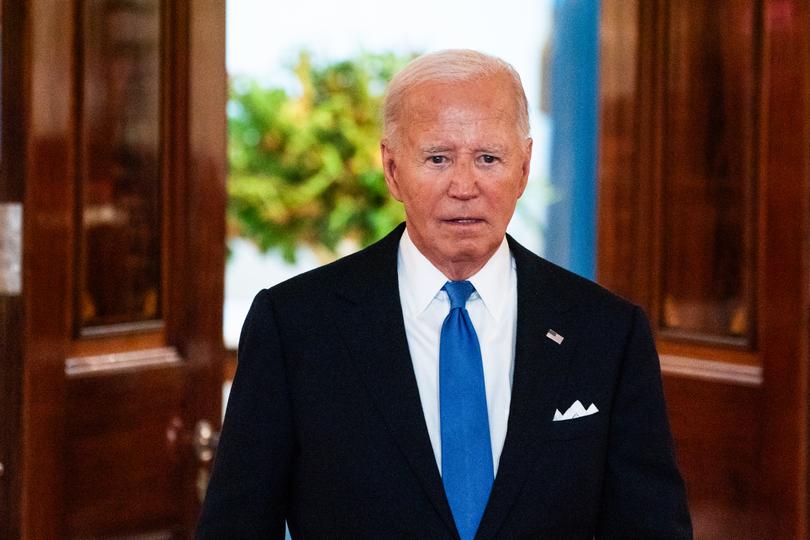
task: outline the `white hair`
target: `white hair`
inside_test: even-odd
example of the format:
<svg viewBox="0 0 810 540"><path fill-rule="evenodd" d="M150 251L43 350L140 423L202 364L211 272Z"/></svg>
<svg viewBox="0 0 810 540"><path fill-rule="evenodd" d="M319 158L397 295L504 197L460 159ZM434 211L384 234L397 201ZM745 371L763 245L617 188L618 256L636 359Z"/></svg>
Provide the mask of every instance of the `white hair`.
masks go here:
<svg viewBox="0 0 810 540"><path fill-rule="evenodd" d="M393 139L397 130L402 103L409 90L424 83L431 82L447 83L468 81L502 75L506 76L514 95L516 126L522 136L528 137L530 128L529 124L528 103L519 74L511 65L500 58L469 49L450 49L431 53L418 57L409 63L393 77L388 86L383 105L383 134L386 139Z"/></svg>

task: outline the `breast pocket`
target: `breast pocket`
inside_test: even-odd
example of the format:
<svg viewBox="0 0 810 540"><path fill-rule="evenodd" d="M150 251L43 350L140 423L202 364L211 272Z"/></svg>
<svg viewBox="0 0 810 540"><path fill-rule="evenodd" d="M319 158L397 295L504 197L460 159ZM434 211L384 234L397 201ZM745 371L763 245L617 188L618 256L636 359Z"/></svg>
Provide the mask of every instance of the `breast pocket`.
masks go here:
<svg viewBox="0 0 810 540"><path fill-rule="evenodd" d="M608 428L608 421L607 414L600 411L596 413L567 420L551 421L546 432L546 440L567 440L585 437L601 435L606 435Z"/></svg>

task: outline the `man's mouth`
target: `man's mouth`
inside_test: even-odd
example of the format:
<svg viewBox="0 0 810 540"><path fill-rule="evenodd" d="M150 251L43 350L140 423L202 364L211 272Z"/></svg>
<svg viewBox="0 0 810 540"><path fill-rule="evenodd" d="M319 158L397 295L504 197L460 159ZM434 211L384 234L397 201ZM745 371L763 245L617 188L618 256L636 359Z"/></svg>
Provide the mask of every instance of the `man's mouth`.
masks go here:
<svg viewBox="0 0 810 540"><path fill-rule="evenodd" d="M444 221L448 221L451 223L480 223L485 220L478 217L472 216L460 216L456 217L446 218Z"/></svg>
<svg viewBox="0 0 810 540"><path fill-rule="evenodd" d="M457 217L455 218L451 218L443 220L448 223L456 225L473 225L485 222L484 220L479 218L473 217Z"/></svg>

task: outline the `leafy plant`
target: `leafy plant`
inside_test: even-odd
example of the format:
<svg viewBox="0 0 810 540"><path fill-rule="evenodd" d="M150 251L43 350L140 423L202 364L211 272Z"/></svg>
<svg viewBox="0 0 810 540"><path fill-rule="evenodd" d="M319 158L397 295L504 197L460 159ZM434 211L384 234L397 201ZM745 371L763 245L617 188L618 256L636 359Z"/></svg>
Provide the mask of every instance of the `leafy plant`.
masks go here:
<svg viewBox="0 0 810 540"><path fill-rule="evenodd" d="M280 249L285 259L294 263L297 246L305 244L334 258L338 245L346 238L362 246L377 240L403 219L403 208L387 193L379 155L380 119L383 90L391 76L410 59L388 54L369 54L321 66L314 65L309 54L302 51L293 70L301 87L300 95L292 95L280 87L265 87L252 80L232 80L228 112L229 144L228 220L229 233L250 239L263 251Z"/></svg>

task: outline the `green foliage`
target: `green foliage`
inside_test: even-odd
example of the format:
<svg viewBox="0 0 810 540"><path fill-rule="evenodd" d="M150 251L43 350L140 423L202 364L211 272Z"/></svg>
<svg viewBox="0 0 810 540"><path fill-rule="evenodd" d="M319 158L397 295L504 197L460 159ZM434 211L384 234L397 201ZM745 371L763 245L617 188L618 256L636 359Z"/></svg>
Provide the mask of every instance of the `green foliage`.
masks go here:
<svg viewBox="0 0 810 540"><path fill-rule="evenodd" d="M301 87L300 95L291 95L282 88L266 88L252 80L235 80L231 86L228 112L229 144L228 221L230 234L250 238L262 251L280 249L285 259L294 263L296 248L303 243L334 256L338 244L347 237L364 246L380 238L403 219L403 209L387 192L379 155L380 125L382 94L387 82L409 59L391 55L367 55L322 66L313 65L310 55L303 52L293 70Z"/></svg>

